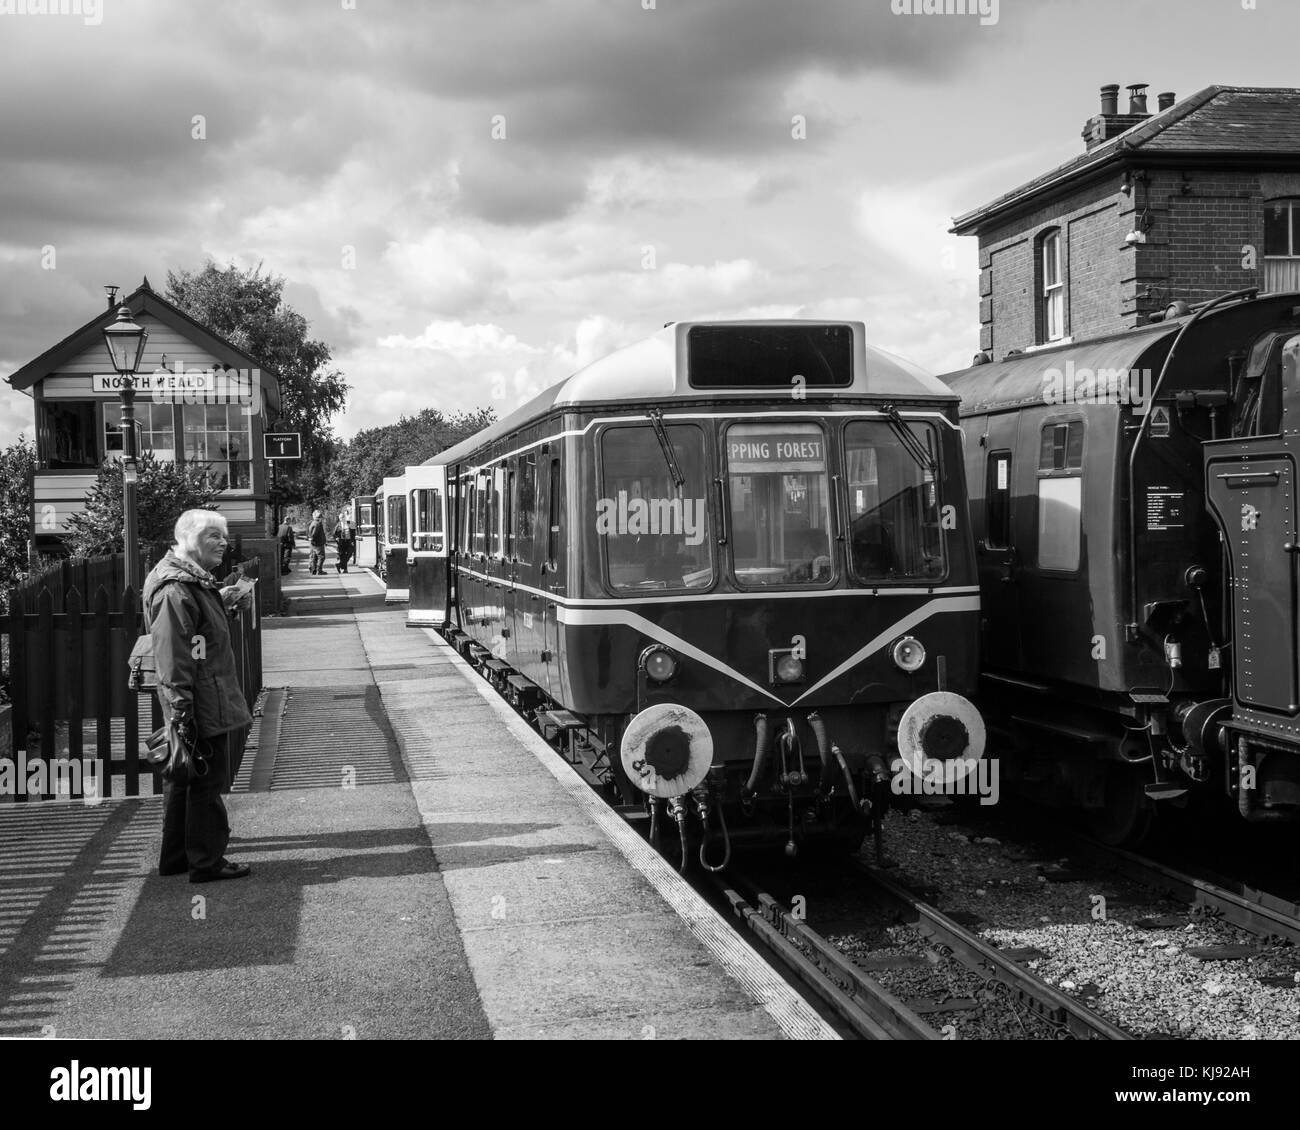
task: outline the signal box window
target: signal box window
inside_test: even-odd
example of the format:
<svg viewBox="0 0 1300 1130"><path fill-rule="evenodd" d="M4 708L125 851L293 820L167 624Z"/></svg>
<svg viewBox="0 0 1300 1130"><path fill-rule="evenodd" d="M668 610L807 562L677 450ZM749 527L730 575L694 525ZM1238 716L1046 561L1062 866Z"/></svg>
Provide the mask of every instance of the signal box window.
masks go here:
<svg viewBox="0 0 1300 1130"><path fill-rule="evenodd" d="M601 493L595 517L598 542L603 545L609 587L623 592L707 587L715 575L708 519L710 480L706 473L704 432L697 426L671 424L659 430L649 425L609 427L601 437ZM684 481L679 488L674 481L674 468Z"/></svg>
<svg viewBox="0 0 1300 1130"><path fill-rule="evenodd" d="M46 401L38 401L38 454L50 469L97 468L100 462L96 442L95 402ZM116 433L117 451L121 452L121 436L119 426Z"/></svg>
<svg viewBox="0 0 1300 1130"><path fill-rule="evenodd" d="M945 570L940 530L939 503L935 474L903 442L890 425L882 421L854 421L845 427L845 451L848 485L850 554L854 576L863 581L936 580ZM930 453L931 466L937 466L934 431L930 426L906 423L921 447Z"/></svg>
<svg viewBox="0 0 1300 1130"><path fill-rule="evenodd" d="M1038 476L1038 567L1047 571L1076 572L1080 566L1082 481L1084 426L1081 419L1067 422L1047 424L1042 428Z"/></svg>
<svg viewBox="0 0 1300 1130"><path fill-rule="evenodd" d="M831 535L829 517L829 482L825 434L816 423L777 423L733 424L725 433L732 533L733 564L738 583L747 587L826 583L832 578Z"/></svg>
<svg viewBox="0 0 1300 1130"><path fill-rule="evenodd" d="M412 532L411 549L419 551L441 552L443 547L443 529L441 492L438 488L417 489L414 493L414 516L415 526Z"/></svg>
<svg viewBox="0 0 1300 1130"><path fill-rule="evenodd" d="M985 496L986 518L985 544L987 548L1003 550L1011 547L1011 452L1006 449L989 453Z"/></svg>

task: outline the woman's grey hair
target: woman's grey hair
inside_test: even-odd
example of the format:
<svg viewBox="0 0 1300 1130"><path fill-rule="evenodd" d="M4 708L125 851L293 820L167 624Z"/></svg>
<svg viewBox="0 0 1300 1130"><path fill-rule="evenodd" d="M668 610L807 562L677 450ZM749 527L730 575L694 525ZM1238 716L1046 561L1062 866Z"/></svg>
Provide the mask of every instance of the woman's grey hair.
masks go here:
<svg viewBox="0 0 1300 1130"><path fill-rule="evenodd" d="M224 530L228 527L226 518L217 511L204 509L193 509L183 512L175 524L174 531L175 543L180 546L193 545L201 533L210 526L218 526Z"/></svg>

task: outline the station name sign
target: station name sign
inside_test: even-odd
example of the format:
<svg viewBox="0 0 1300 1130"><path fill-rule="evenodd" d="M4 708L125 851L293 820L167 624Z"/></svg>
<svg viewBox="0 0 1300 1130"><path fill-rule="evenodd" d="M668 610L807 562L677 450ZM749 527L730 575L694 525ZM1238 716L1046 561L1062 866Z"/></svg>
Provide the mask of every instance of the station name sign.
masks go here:
<svg viewBox="0 0 1300 1130"><path fill-rule="evenodd" d="M129 377L118 374L93 375L93 392L98 393L118 393L131 386L139 393L159 395L215 391L215 375L212 371L194 370L178 372L161 371L152 373L140 373Z"/></svg>

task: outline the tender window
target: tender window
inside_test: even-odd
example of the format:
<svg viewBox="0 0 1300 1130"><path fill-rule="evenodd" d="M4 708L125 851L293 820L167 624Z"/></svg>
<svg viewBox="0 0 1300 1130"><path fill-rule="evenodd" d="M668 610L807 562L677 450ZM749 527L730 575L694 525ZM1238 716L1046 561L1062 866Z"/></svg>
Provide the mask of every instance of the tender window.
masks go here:
<svg viewBox="0 0 1300 1130"><path fill-rule="evenodd" d="M741 423L727 428L725 438L732 527L731 540L736 581L745 586L758 586L824 583L832 578L832 567L827 452L824 431L815 423Z"/></svg>
<svg viewBox="0 0 1300 1130"><path fill-rule="evenodd" d="M847 425L845 431L851 562L855 576L864 581L938 580L945 572L940 525L940 508L936 478L936 436L930 425L906 422L898 426L908 428L916 443L907 443L886 421L855 421Z"/></svg>
<svg viewBox="0 0 1300 1130"><path fill-rule="evenodd" d="M622 590L650 590L707 587L714 579L714 564L708 520L709 479L706 472L704 433L698 426L673 424L618 426L607 429L601 439L601 498L597 501L595 518L598 540L604 545L608 582L612 588Z"/></svg>

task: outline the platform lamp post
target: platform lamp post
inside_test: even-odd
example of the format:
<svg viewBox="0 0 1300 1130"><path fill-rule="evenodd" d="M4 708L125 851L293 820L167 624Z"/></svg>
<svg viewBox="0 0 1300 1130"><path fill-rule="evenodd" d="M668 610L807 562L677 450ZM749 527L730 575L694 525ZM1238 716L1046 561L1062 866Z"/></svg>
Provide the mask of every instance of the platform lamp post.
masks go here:
<svg viewBox="0 0 1300 1130"><path fill-rule="evenodd" d="M132 321L129 309L125 303L118 308L116 322L104 328L103 333L113 368L122 379L120 388L123 447L123 494L125 573L126 585L139 596L142 579L140 575L137 503L137 487L138 473L134 408L135 387L134 379L142 358L149 331Z"/></svg>

